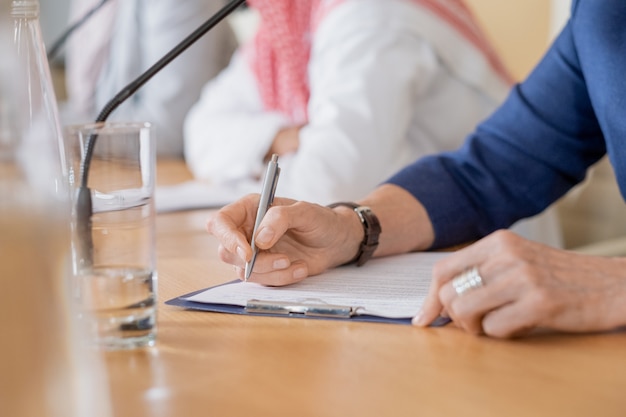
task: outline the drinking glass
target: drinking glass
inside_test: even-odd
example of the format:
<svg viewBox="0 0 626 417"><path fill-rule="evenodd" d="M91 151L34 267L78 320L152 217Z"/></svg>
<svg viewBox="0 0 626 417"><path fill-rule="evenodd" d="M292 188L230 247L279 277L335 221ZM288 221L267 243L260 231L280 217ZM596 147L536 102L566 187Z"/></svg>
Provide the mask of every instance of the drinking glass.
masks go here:
<svg viewBox="0 0 626 417"><path fill-rule="evenodd" d="M146 123L110 123L106 122L71 126L66 129L65 142L66 162L73 194L72 225L73 289L79 317L94 344L107 349L128 349L154 345L156 336L156 304L157 274L155 266L155 218L154 195L156 163L155 143L151 126Z"/></svg>

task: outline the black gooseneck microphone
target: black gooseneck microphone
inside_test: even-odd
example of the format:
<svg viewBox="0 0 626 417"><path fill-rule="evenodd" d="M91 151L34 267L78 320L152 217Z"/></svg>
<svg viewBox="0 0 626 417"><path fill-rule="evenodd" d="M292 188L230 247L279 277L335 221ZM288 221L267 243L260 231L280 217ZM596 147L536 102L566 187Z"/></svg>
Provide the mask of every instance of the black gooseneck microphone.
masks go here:
<svg viewBox="0 0 626 417"><path fill-rule="evenodd" d="M102 0L91 9L81 18L69 26L61 35L52 45L47 54L48 62L55 58L58 52L65 43L70 36L74 32L90 19L94 14L106 4L110 0Z"/></svg>
<svg viewBox="0 0 626 417"><path fill-rule="evenodd" d="M232 0L227 4L147 70L123 89L107 103L96 119L96 123L104 122L112 112L162 69L246 1L247 0ZM76 204L76 225L80 243L79 254L79 261L83 266L92 265L93 254L92 227L92 217L93 213L91 191L87 186L90 166L96 141L98 136L92 133L87 140L84 157L81 162L80 173L80 182Z"/></svg>

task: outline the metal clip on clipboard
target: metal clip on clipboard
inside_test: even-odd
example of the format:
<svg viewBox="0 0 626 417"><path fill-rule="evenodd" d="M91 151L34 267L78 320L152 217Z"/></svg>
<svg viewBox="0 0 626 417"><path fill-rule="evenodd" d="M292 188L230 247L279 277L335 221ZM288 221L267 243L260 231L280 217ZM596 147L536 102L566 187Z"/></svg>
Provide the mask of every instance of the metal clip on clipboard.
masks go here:
<svg viewBox="0 0 626 417"><path fill-rule="evenodd" d="M268 301L252 299L247 302L245 310L249 313L279 315L285 315L300 314L305 316L318 317L322 317L351 318L356 312L358 307L343 306L328 304L317 304L297 303L281 301Z"/></svg>

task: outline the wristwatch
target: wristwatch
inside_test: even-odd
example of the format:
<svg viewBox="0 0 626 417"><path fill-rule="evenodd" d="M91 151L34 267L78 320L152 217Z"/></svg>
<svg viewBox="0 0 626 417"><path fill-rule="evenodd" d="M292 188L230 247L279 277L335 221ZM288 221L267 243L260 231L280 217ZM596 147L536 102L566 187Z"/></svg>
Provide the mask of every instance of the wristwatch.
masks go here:
<svg viewBox="0 0 626 417"><path fill-rule="evenodd" d="M366 206L361 206L352 202L339 202L328 205L329 209L340 206L350 207L357 214L362 224L364 231L364 237L361 243L357 255L349 263L356 262L357 266L360 266L364 264L371 258L379 243L379 236L381 232L381 227L378 219L371 209Z"/></svg>

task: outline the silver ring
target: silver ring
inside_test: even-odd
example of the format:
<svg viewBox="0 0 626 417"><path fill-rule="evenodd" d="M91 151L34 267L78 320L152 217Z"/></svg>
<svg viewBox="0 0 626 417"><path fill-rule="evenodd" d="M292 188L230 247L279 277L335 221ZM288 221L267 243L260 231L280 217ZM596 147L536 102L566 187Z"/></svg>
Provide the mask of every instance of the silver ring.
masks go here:
<svg viewBox="0 0 626 417"><path fill-rule="evenodd" d="M456 292L460 296L470 290L479 288L485 285L483 278L479 274L477 267L473 267L458 275L452 280L452 284Z"/></svg>

